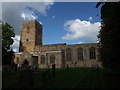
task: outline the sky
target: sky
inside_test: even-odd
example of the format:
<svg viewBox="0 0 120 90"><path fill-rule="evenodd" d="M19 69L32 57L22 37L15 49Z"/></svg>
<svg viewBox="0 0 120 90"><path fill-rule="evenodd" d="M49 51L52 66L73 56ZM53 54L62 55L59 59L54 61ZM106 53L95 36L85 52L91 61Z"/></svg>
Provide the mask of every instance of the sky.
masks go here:
<svg viewBox="0 0 120 90"><path fill-rule="evenodd" d="M16 36L15 36L13 45L10 47L16 52L18 52L19 46L20 35L22 22L35 19L43 25L43 45L50 44L64 43L71 44L90 43L96 43L97 41L97 36L100 29L101 22L100 15L100 6L99 8L95 8L95 4L96 6L97 2L53 2L53 0L48 1L50 2L25 2L3 2L2 5L2 20L13 26Z"/></svg>

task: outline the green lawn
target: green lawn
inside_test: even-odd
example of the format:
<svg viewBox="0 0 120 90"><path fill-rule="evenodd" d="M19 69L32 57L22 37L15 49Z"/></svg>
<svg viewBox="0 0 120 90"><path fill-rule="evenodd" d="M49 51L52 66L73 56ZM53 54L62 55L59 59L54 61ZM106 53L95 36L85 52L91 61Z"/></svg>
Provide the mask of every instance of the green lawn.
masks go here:
<svg viewBox="0 0 120 90"><path fill-rule="evenodd" d="M120 73L111 72L106 70L102 69L99 71L92 71L92 68L68 68L70 69L64 68L60 68L62 69L56 69L56 77L54 78L52 78L45 83L42 80L42 73L46 70L44 69L39 69L39 71L37 72L32 72L32 73L34 80L34 85L30 87L33 88L118 88L120 87L120 83L119 76L120 78ZM9 88L18 88L19 86L19 73L18 71L16 72L3 71L3 77L4 87Z"/></svg>

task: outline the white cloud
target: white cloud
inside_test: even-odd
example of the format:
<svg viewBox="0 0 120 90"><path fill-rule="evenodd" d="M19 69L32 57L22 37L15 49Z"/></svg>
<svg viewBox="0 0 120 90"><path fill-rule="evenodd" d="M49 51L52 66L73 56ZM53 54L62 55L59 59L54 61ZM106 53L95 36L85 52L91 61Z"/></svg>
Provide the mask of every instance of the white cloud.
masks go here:
<svg viewBox="0 0 120 90"><path fill-rule="evenodd" d="M39 21L39 22L42 26L43 23Z"/></svg>
<svg viewBox="0 0 120 90"><path fill-rule="evenodd" d="M87 42L81 41L77 43L80 44L86 43Z"/></svg>
<svg viewBox="0 0 120 90"><path fill-rule="evenodd" d="M52 16L53 20L55 17L56 16Z"/></svg>
<svg viewBox="0 0 120 90"><path fill-rule="evenodd" d="M47 16L47 10L51 8L50 7L54 4L52 1L52 0L49 1L51 2L31 2L33 3L26 2L28 3L24 2L18 2L20 3L11 2L3 2L2 5L2 20L10 24L14 27L15 31L16 34L19 35L21 30L21 24L23 21L29 19L27 20L33 19L31 20L36 19L37 19L39 15ZM37 11L37 15L36 13Z"/></svg>
<svg viewBox="0 0 120 90"><path fill-rule="evenodd" d="M19 48L19 44L20 36L16 35L13 39L14 39L14 42L12 46L11 46L13 50L13 51L18 52L19 50L18 46Z"/></svg>
<svg viewBox="0 0 120 90"><path fill-rule="evenodd" d="M47 9L48 11L53 4L54 4L53 1L54 0L49 0L49 2L47 2L45 1L47 0L43 0L46 2L4 2L2 4L2 19L3 21L8 23L9 24L13 26L16 36L16 37L19 36L20 36L21 26L23 21L26 20L32 20L37 19L40 15L47 16ZM15 47L17 45L17 49L18 48L18 44L17 44L14 44ZM15 49L13 46L14 51ZM37 11L37 15L36 13ZM17 41L15 42L17 43Z"/></svg>
<svg viewBox="0 0 120 90"><path fill-rule="evenodd" d="M67 34L61 38L64 40L74 40L81 39L85 39L86 42L96 42L97 41L97 37L100 25L101 25L100 22L90 23L92 22L86 21L81 21L80 19L76 19L74 20L70 20L66 22L65 21L64 27L66 31L67 29Z"/></svg>
<svg viewBox="0 0 120 90"><path fill-rule="evenodd" d="M35 15L34 12L30 11L25 12L21 13L21 17L25 20L27 21L30 20L34 20L38 18L39 17Z"/></svg>
<svg viewBox="0 0 120 90"><path fill-rule="evenodd" d="M15 2L3 2L2 5L2 20L10 24L14 27L15 31L16 34L19 35L21 30L21 24L24 20L29 19L27 20L32 19L37 19L39 15L47 16L47 10L51 8L50 7L54 4L52 1L54 0L49 0L50 2L17 2L19 3Z"/></svg>
<svg viewBox="0 0 120 90"><path fill-rule="evenodd" d="M93 20L93 17L89 17L89 20Z"/></svg>
<svg viewBox="0 0 120 90"><path fill-rule="evenodd" d="M24 20L26 17L27 16L23 13L22 12L21 16Z"/></svg>

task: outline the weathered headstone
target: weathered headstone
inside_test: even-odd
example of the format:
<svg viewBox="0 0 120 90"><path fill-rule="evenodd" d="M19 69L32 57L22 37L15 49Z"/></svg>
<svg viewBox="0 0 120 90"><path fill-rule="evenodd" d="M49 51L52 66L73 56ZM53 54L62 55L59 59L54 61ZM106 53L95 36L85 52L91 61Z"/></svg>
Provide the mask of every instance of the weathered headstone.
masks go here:
<svg viewBox="0 0 120 90"><path fill-rule="evenodd" d="M67 63L67 68L69 68L69 65Z"/></svg>
<svg viewBox="0 0 120 90"><path fill-rule="evenodd" d="M92 64L92 70L93 72L95 68Z"/></svg>
<svg viewBox="0 0 120 90"><path fill-rule="evenodd" d="M55 64L53 64L52 67L52 77L55 77Z"/></svg>
<svg viewBox="0 0 120 90"><path fill-rule="evenodd" d="M50 68L48 66L47 70L47 74L49 81L51 78Z"/></svg>
<svg viewBox="0 0 120 90"><path fill-rule="evenodd" d="M100 70L99 65L97 63L96 70L99 71Z"/></svg>

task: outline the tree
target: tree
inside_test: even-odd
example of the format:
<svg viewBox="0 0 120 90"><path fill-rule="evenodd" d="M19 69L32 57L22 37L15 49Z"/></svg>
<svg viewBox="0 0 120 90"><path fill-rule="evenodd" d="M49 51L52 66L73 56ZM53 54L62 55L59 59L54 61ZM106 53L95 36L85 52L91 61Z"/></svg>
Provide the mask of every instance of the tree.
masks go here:
<svg viewBox="0 0 120 90"><path fill-rule="evenodd" d="M101 60L104 67L112 69L116 69L116 70L120 69L120 12L119 14L120 8L120 2L106 2L106 4L105 2L101 8L101 18L102 20L101 25L102 23L101 27L98 37L100 41L99 42L100 59Z"/></svg>
<svg viewBox="0 0 120 90"><path fill-rule="evenodd" d="M10 64L10 60L12 60L10 58L12 54L13 56L13 52L14 51L10 50L10 45L12 45L14 41L13 38L14 36L15 38L15 35L13 27L7 23L3 23L3 21L1 27L2 25L2 58L3 64Z"/></svg>

